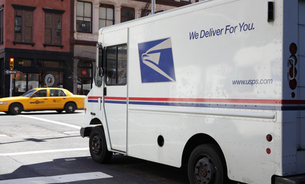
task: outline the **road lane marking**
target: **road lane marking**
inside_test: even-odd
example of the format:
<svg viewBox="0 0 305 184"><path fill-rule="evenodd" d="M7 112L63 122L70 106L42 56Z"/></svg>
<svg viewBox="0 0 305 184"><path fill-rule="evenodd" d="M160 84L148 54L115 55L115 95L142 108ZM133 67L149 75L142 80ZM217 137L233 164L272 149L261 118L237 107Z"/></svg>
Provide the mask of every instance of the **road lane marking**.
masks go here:
<svg viewBox="0 0 305 184"><path fill-rule="evenodd" d="M61 149L49 150L33 151L23 152L7 153L0 153L0 156L10 156L23 155L34 154L49 153L65 152L72 151L82 151L90 149L88 148L73 148L71 149Z"/></svg>
<svg viewBox="0 0 305 184"><path fill-rule="evenodd" d="M109 178L113 178L113 176L100 172L91 172L89 173L71 174L52 176L33 177L29 178L12 179L6 180L0 180L0 184L12 184L21 183L34 184L41 183L45 184L58 183L63 183L72 182L89 180L104 179Z"/></svg>
<svg viewBox="0 0 305 184"><path fill-rule="evenodd" d="M29 118L38 120L43 121L50 123L56 124L69 127L75 128L79 130L81 127L79 126L73 125L66 123L56 121L45 119L32 116L24 115L17 115L19 116Z"/></svg>

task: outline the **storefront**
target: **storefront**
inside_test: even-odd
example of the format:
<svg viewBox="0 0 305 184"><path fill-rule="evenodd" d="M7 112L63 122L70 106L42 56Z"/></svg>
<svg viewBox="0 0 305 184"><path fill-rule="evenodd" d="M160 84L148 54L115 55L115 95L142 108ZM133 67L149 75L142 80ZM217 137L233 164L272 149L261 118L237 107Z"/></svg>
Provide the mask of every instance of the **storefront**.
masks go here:
<svg viewBox="0 0 305 184"><path fill-rule="evenodd" d="M73 83L72 76L73 66L72 53L57 52L43 51L32 51L12 49L8 51L6 48L5 57L0 59L5 59L3 60L8 62L9 58L14 58L14 70L17 70L19 72L13 76L12 85L12 96L16 96L20 95L29 90L33 88L42 87L62 87L67 89L71 91L73 90ZM2 89L0 93L0 96L9 96L10 80L9 75L3 75L2 74L3 78L0 82ZM4 69L9 69L7 62L5 62Z"/></svg>
<svg viewBox="0 0 305 184"><path fill-rule="evenodd" d="M63 87L63 67L64 61L49 61L39 60L37 61L37 65L36 67L32 67L32 60L19 59L15 59L15 69L20 72L13 76L13 85L14 89L13 93L17 94L26 92L27 91L33 88L50 86L48 87Z"/></svg>

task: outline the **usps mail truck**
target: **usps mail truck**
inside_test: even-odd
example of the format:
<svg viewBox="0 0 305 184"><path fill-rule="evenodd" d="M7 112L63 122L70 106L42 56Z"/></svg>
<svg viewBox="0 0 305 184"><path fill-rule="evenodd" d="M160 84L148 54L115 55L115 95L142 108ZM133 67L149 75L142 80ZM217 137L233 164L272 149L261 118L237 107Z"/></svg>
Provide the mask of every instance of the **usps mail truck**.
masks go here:
<svg viewBox="0 0 305 184"><path fill-rule="evenodd" d="M100 29L97 48L96 69L93 87L85 100L85 115L86 127L81 128L81 136L89 138L89 149L94 162L104 163L109 162L113 153L117 153L175 167L186 166L190 183L211 184L221 184L231 180L243 183L260 184L305 183L305 171L305 0L208 0L190 5Z"/></svg>

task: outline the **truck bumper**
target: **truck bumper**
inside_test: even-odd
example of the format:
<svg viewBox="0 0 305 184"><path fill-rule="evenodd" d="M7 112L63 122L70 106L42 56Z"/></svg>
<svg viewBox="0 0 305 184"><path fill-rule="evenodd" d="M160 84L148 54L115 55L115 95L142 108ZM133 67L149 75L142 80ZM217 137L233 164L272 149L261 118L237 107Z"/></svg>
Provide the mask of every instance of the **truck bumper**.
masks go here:
<svg viewBox="0 0 305 184"><path fill-rule="evenodd" d="M305 174L303 174L301 175L290 176L284 177L274 176L273 184L305 184Z"/></svg>
<svg viewBox="0 0 305 184"><path fill-rule="evenodd" d="M94 127L81 127L80 131L80 135L84 138L85 137L89 137L92 129Z"/></svg>

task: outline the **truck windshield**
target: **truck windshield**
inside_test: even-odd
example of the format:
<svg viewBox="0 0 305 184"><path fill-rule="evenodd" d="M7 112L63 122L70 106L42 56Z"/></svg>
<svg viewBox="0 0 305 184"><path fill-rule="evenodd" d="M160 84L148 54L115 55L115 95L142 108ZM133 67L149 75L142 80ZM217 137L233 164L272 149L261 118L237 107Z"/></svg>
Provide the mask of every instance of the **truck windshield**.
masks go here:
<svg viewBox="0 0 305 184"><path fill-rule="evenodd" d="M37 91L33 89L31 90L30 90L20 96L28 97L30 96L35 92Z"/></svg>

